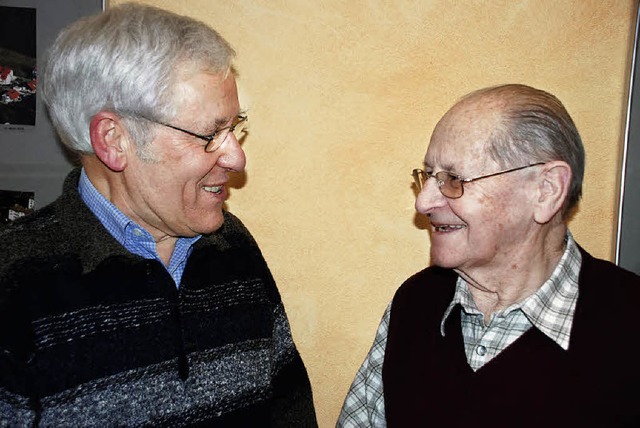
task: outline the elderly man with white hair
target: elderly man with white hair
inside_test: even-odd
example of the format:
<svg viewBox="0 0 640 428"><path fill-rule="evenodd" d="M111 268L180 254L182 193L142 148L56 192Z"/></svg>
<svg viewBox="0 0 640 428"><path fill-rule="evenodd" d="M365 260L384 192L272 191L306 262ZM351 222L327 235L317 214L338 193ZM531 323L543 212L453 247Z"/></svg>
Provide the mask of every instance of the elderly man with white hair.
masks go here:
<svg viewBox="0 0 640 428"><path fill-rule="evenodd" d="M580 199L584 169L584 148L573 121L557 97L526 85L510 84L474 91L455 104L435 126L422 168L412 171L419 190L415 207L431 224L431 266L411 277L400 287L384 315L373 344L348 393L338 423L338 427L458 427L481 426L547 427L588 426L640 426L640 366L637 361L636 305L640 298L640 277L608 262L594 258L576 243L567 226L567 219Z"/></svg>

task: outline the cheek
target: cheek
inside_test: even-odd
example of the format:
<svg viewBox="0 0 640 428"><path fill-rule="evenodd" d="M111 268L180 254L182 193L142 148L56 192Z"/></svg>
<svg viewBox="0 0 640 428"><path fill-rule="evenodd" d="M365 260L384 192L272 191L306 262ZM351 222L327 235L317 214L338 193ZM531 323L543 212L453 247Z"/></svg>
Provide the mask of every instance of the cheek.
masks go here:
<svg viewBox="0 0 640 428"><path fill-rule="evenodd" d="M185 165L185 170L186 168L194 179L201 179L211 172L217 163L219 156L218 152L211 153L197 152L190 157Z"/></svg>
<svg viewBox="0 0 640 428"><path fill-rule="evenodd" d="M454 214L464 222L471 229L475 232L479 232L486 228L490 228L500 218L500 214L504 209L501 201L490 197L484 194L466 194L458 199L449 200L449 206Z"/></svg>
<svg viewBox="0 0 640 428"><path fill-rule="evenodd" d="M207 176L212 170L216 162L217 157L211 156L195 156L195 155L188 159L183 159L182 162L177 163L172 166L169 173L176 177L179 182L187 186L191 185L192 186L197 183L201 183L205 180Z"/></svg>
<svg viewBox="0 0 640 428"><path fill-rule="evenodd" d="M510 206L503 197L497 198L480 193L477 197L463 201L460 199L458 204L450 204L453 212L467 225L468 236L470 241L473 241L474 245L485 247L489 244L492 246L497 237L503 236L511 220Z"/></svg>
<svg viewBox="0 0 640 428"><path fill-rule="evenodd" d="M193 201L205 196L202 192L201 187L206 184L211 184L221 179L212 173L216 164L217 157L210 156L208 157L198 157L194 160L183 166L182 171L176 179L177 183L181 188L185 201Z"/></svg>

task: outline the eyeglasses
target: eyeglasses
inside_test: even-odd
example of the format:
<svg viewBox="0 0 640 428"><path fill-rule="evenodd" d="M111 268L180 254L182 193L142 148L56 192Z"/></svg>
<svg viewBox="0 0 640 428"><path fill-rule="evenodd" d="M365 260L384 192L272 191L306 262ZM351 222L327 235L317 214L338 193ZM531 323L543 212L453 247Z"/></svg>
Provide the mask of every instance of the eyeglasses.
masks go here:
<svg viewBox="0 0 640 428"><path fill-rule="evenodd" d="M205 152L210 153L215 151L221 147L221 146L226 140L232 131L237 139L242 138L242 133L246 130L248 118L246 115L238 115L231 125L217 130L213 134L207 135L203 135L192 132L170 124L149 119L142 117L146 120L184 133L202 140L206 141L204 148Z"/></svg>
<svg viewBox="0 0 640 428"><path fill-rule="evenodd" d="M535 166L544 164L546 162L538 162L527 165L473 178L464 178L446 171L440 171L434 174L431 172L427 172L421 169L413 169L412 175L419 190L421 191L425 183L429 178L434 177L439 189L443 196L452 199L460 198L464 193L464 189L463 184L516 171Z"/></svg>

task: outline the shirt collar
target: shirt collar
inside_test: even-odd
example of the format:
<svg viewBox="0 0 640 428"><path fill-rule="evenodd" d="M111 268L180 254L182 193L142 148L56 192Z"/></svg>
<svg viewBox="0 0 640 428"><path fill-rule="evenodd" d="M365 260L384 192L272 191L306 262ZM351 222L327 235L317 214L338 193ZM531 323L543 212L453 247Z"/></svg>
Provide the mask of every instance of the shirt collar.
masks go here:
<svg viewBox="0 0 640 428"><path fill-rule="evenodd" d="M79 193L84 202L114 238L130 252L147 259L154 258L159 259L156 249L155 241L149 232L130 219L98 191L88 178L83 167L82 169L78 185ZM190 253L190 249L195 242L200 239L201 235L189 238L178 238L176 248L170 264L170 271L176 270L171 265L183 262Z"/></svg>
<svg viewBox="0 0 640 428"><path fill-rule="evenodd" d="M570 232L567 230L566 241L566 248L558 264L550 277L535 293L524 300L501 311L505 314L515 310L521 310L533 325L567 351L569 347L570 336L578 295L578 279L582 258L577 245ZM482 313L477 309L470 292L468 283L459 277L457 281L454 296L443 316L440 327L442 336L445 336L445 323L456 305L461 305L465 311L474 314Z"/></svg>
<svg viewBox="0 0 640 428"><path fill-rule="evenodd" d="M108 200L96 189L87 176L84 168L82 168L78 186L78 190L81 197L88 207L116 240L124 246L126 239L127 226L131 223L135 224L113 204Z"/></svg>

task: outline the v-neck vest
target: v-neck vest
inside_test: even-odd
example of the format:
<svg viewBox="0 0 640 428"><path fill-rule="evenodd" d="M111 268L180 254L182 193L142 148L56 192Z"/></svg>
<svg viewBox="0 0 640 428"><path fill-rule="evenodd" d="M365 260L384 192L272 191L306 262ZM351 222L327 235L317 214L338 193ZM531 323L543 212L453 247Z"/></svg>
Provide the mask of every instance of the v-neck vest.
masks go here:
<svg viewBox="0 0 640 428"><path fill-rule="evenodd" d="M563 427L572 426L640 426L640 357L637 351L638 334L635 325L640 315L636 305L640 298L640 278L607 262L593 258L582 249L583 261L580 276L580 290L568 352L537 329L532 328L475 373L467 363L460 323L460 307L456 307L446 322L444 338L439 331L444 312L453 297L457 275L453 271L436 267L428 268L410 278L400 287L393 300L383 371L385 409L388 427L457 426Z"/></svg>

